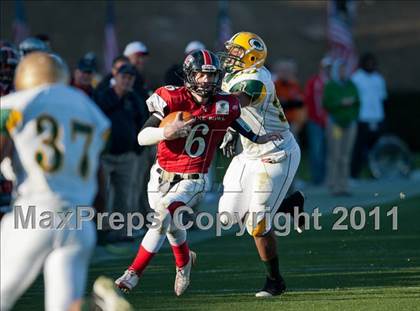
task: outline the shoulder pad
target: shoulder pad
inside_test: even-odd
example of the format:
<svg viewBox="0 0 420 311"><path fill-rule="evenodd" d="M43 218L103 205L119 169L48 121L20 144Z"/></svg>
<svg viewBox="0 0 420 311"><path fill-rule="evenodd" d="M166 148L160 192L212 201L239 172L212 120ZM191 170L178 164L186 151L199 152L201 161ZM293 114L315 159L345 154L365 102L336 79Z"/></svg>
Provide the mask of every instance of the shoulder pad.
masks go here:
<svg viewBox="0 0 420 311"><path fill-rule="evenodd" d="M169 91L174 91L180 88L179 86L167 85L163 87L165 88L165 89Z"/></svg>
<svg viewBox="0 0 420 311"><path fill-rule="evenodd" d="M254 74L258 73L259 69L257 68L248 68L246 69L245 69L241 72L244 74Z"/></svg>
<svg viewBox="0 0 420 311"><path fill-rule="evenodd" d="M233 92L241 92L246 94L252 98L252 101L257 101L261 98L264 98L266 94L266 88L263 82L262 82L258 80L244 80L237 83L231 87L230 91Z"/></svg>

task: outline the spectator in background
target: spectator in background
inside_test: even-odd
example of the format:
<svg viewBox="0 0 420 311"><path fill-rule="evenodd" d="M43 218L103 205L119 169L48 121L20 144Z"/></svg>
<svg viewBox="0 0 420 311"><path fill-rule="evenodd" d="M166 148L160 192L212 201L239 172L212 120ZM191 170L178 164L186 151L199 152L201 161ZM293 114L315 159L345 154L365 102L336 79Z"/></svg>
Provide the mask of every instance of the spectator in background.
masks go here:
<svg viewBox="0 0 420 311"><path fill-rule="evenodd" d="M0 96L4 96L14 91L14 78L15 70L18 64L19 60L19 55L17 50L10 44L6 42L1 42L0 49Z"/></svg>
<svg viewBox="0 0 420 311"><path fill-rule="evenodd" d="M92 84L93 76L96 71L95 63L91 59L83 57L79 61L77 67L74 71L71 83L72 86L77 88L83 91L87 95L91 98L93 98L93 94L94 90Z"/></svg>
<svg viewBox="0 0 420 311"><path fill-rule="evenodd" d="M137 140L137 135L148 116L143 113L142 108L143 103L137 94L132 89L134 84L136 73L135 67L130 64L123 64L118 70L115 76L115 84L104 92L96 95L95 100L98 105L111 121L111 133L108 147L103 156L102 161L105 178L109 181L110 187L113 191L107 191L108 198L106 201L110 202L111 207L109 208L111 212L121 212L125 217L125 221L128 212L135 211L132 203L133 187L137 164L135 152L138 147ZM117 240L126 239L126 230L117 231L115 236L109 239L116 238ZM110 192L114 194L113 201L109 196Z"/></svg>
<svg viewBox="0 0 420 311"><path fill-rule="evenodd" d="M14 92L14 80L15 70L19 62L19 52L9 43L1 40L0 45L0 97L5 96L10 93ZM10 160L9 158L4 161L0 161L0 221L4 214L11 211L10 203L11 203L13 195L13 171ZM4 115L0 114L1 123L3 121ZM3 145L1 145L1 149L3 152Z"/></svg>
<svg viewBox="0 0 420 311"><path fill-rule="evenodd" d="M150 168L153 164L155 160L156 152L155 146L144 146L142 147L138 146L136 150L136 172L133 187L133 204L144 216L150 208L148 204L147 193L147 184L150 174ZM135 41L127 45L124 50L124 55L128 58L130 62L136 69L136 76L133 89L141 98L143 102L142 106L145 114L148 114L148 110L146 104L146 100L152 92L148 88L145 81L144 72L145 65L147 62L149 55L149 50L143 42Z"/></svg>
<svg viewBox="0 0 420 311"><path fill-rule="evenodd" d="M377 64L376 57L371 53L366 53L360 57L359 69L352 75L352 80L358 89L361 105L358 120L358 132L352 160L352 167L351 174L353 178L357 178L367 161L368 153L383 132L384 128L384 120L385 118L383 105L387 97L387 93L385 81L381 74L377 70Z"/></svg>
<svg viewBox="0 0 420 311"><path fill-rule="evenodd" d="M325 178L326 143L325 130L327 115L322 103L324 87L330 78L330 73L332 62L331 58L325 56L320 63L319 72L308 80L305 87L304 94L304 101L308 114L307 129L306 127L309 146L310 166L312 180L314 184L318 185L323 183Z"/></svg>
<svg viewBox="0 0 420 311"><path fill-rule="evenodd" d="M102 77L103 78L100 72L98 72L97 67L98 69L97 62L97 58L96 54L92 51L90 51L85 54L84 54L83 58L91 63L95 70L94 71L91 84L94 89L96 89L100 81L102 81Z"/></svg>
<svg viewBox="0 0 420 311"><path fill-rule="evenodd" d="M128 58L130 62L136 69L136 73L135 80L133 88L134 91L145 100L149 97L149 91L146 85L146 82L144 76L144 68L146 63L149 56L149 51L145 44L139 41L135 41L130 43L126 46L123 54Z"/></svg>
<svg viewBox="0 0 420 311"><path fill-rule="evenodd" d="M327 130L327 146L328 150L327 163L327 184L332 194L340 196L350 195L348 188L348 183L350 168L350 163L354 141L356 136L357 128L357 117L359 113L359 106L360 106L358 93L356 87L346 74L346 63L340 60L336 60L332 65L331 74L331 80L325 85L323 97L323 105L328 113Z"/></svg>
<svg viewBox="0 0 420 311"><path fill-rule="evenodd" d="M125 64L129 64L129 59L125 56L121 55L116 57L113 61L111 72L106 75L97 86L95 92L95 96L100 96L100 94L106 92L110 88L112 88L115 84L115 76L117 75L119 68Z"/></svg>
<svg viewBox="0 0 420 311"><path fill-rule="evenodd" d="M164 78L164 85L182 86L184 85L183 74L183 69L182 64L177 63L171 66L166 72ZM205 49L205 45L202 42L198 41L190 41L185 48L184 52L185 56L196 50Z"/></svg>
<svg viewBox="0 0 420 311"><path fill-rule="evenodd" d="M282 60L276 63L274 70L276 78L274 82L277 96L284 110L287 119L291 127L292 132L297 139L306 119L306 112L303 101L304 95L297 79L297 68L296 63L292 60Z"/></svg>

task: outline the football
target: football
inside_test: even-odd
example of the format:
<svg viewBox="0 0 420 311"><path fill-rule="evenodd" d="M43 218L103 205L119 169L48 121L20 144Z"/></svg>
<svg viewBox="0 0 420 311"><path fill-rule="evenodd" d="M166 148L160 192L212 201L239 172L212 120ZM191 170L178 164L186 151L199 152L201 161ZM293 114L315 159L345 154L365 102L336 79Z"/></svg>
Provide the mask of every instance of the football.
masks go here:
<svg viewBox="0 0 420 311"><path fill-rule="evenodd" d="M177 112L173 112L166 116L161 122L159 126L160 128L164 127L169 124L175 120L177 116L181 111L175 111ZM184 111L183 110L182 115L184 121L188 121L192 119L193 117L191 113L189 112Z"/></svg>

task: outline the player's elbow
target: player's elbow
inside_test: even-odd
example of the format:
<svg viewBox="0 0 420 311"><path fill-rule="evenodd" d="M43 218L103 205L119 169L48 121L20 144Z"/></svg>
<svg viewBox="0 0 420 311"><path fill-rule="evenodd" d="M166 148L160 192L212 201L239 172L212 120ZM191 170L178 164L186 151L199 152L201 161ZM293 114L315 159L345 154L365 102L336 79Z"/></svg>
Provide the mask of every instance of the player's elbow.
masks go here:
<svg viewBox="0 0 420 311"><path fill-rule="evenodd" d="M137 138L138 144L141 146L146 146L147 144L147 140L146 136L144 132L144 130L142 130L138 133Z"/></svg>
<svg viewBox="0 0 420 311"><path fill-rule="evenodd" d="M142 146L153 145L158 143L162 140L164 140L164 129L162 128L148 127L142 129L139 133L137 137L138 144Z"/></svg>

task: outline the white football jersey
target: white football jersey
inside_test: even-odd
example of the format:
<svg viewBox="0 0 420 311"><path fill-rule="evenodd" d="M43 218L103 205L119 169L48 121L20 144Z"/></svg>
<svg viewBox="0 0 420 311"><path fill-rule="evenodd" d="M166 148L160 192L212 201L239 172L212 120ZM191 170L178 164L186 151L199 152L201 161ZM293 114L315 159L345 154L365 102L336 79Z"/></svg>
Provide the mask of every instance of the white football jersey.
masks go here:
<svg viewBox="0 0 420 311"><path fill-rule="evenodd" d="M238 92L243 92L252 97L252 105L241 108L241 118L249 125L253 132L259 135L263 135L269 132L280 132L286 141L291 136L288 123L276 94L275 88L271 78L271 73L264 67L256 69L254 68L244 70L237 72L226 74L223 80L222 89L227 92L231 93ZM256 158L281 151L285 148L284 141L275 141L260 145L252 142L246 138L241 136L241 140L244 155L251 158Z"/></svg>
<svg viewBox="0 0 420 311"><path fill-rule="evenodd" d="M1 98L2 132L7 131L14 143L14 159L19 159L13 163L17 181L17 196L21 198L27 198L29 202L61 202L72 207L79 205L91 205L97 190L97 172L100 153L103 149L110 126L108 119L90 99L79 90L63 84L54 84L23 91L17 92Z"/></svg>

